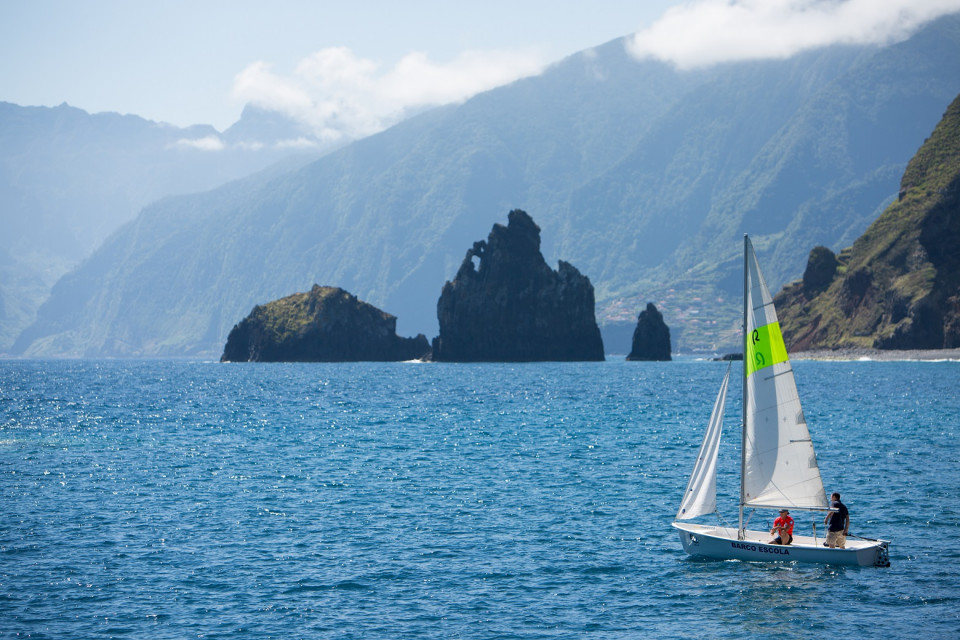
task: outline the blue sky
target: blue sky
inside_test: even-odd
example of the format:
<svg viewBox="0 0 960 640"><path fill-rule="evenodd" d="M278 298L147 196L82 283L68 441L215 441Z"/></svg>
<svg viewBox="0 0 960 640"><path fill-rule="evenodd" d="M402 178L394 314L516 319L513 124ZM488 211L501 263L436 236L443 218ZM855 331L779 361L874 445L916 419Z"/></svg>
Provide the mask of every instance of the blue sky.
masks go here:
<svg viewBox="0 0 960 640"><path fill-rule="evenodd" d="M469 3L420 0L388 1L354 0L325 1L167 0L160 2L89 0L0 0L0 100L26 105L56 105L64 101L89 111L120 111L180 125L208 123L222 129L237 120L244 102L233 95L235 77L253 64L263 63L280 75L291 75L301 61L317 51L346 46L356 57L389 67L410 53L421 52L438 65L450 62L464 52L512 52L547 62L626 34L657 18L671 1L632 2L601 0L579 3L487 0Z"/></svg>
<svg viewBox="0 0 960 640"><path fill-rule="evenodd" d="M274 108L312 125L321 136L338 128L362 135L383 127L405 109L465 99L475 93L532 73L570 54L636 32L630 48L637 56L658 58L685 69L729 60L789 56L799 50L839 42L885 42L906 36L920 24L945 13L960 11L960 0L592 0L586 3L551 0L488 0L474 3L410 0L402 2L367 0L335 1L165 0L161 2L102 0L0 0L0 100L26 105L55 105L64 102L91 112L116 111L180 125L211 124L222 130L237 120L246 102Z"/></svg>

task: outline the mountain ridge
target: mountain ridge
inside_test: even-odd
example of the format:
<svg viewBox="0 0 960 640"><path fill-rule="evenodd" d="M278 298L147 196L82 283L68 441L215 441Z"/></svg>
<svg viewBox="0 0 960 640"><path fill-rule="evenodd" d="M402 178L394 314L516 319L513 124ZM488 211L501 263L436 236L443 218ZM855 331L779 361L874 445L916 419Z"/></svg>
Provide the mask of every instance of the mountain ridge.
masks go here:
<svg viewBox="0 0 960 640"><path fill-rule="evenodd" d="M950 349L960 347L960 95L956 96L929 137L906 166L898 197L856 241L837 256L822 246L812 249L803 281L788 284L776 297L787 348L799 350L866 348L905 350L926 349Z"/></svg>
<svg viewBox="0 0 960 640"><path fill-rule="evenodd" d="M258 112L253 110L222 135L209 124L183 127L112 112L90 113L66 103L53 107L23 106L0 101L0 315L0 353L30 324L57 279L74 269L124 223L133 220L141 209L160 199L177 194L200 193L283 162L295 163L318 156L296 148L271 147L272 135L283 133L280 128L268 129L256 120Z"/></svg>
<svg viewBox="0 0 960 640"><path fill-rule="evenodd" d="M631 322L645 302L653 300L675 332L676 350L715 350L736 342L737 239L748 225L764 264L773 264L771 287L798 276L804 265L798 246L833 245L862 232L885 201L897 193L897 178L960 85L960 18L954 15L891 47L834 47L785 60L726 65L714 70L678 72L661 63L631 60L619 40L570 57L541 74L415 117L259 186L235 185L246 197L225 196L219 204L206 195L154 204L101 248L96 260L110 265L98 279L76 272L69 277L86 287L79 309L70 311L66 292L55 294L18 346L17 354L57 355L57 340L86 355L217 355L229 329L258 300L273 299L322 281L340 286L396 316L400 333L436 335L435 301L444 281L457 272L461 248L485 234L502 210L536 210L543 229L543 255L552 263L559 255L577 266L597 288L597 319L605 323ZM174 218L185 222L177 241L154 247L137 235ZM136 294L140 282L156 287L150 298ZM895 130L897 136L869 136L870 132Z"/></svg>

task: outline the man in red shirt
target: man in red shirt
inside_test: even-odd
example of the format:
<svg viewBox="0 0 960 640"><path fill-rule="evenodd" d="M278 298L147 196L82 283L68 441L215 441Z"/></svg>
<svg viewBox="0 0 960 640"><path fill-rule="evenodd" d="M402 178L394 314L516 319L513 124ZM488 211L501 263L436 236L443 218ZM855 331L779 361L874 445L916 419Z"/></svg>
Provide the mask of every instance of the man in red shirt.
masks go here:
<svg viewBox="0 0 960 640"><path fill-rule="evenodd" d="M781 509L779 517L776 518L770 533L776 536L769 544L787 545L791 544L793 537L792 533L795 521L791 518L787 509Z"/></svg>

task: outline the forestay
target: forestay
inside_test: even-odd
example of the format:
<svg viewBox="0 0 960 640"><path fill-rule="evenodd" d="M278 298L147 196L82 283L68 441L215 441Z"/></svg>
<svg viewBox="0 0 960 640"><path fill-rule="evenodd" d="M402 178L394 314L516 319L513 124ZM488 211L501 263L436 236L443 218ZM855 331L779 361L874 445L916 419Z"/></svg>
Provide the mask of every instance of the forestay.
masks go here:
<svg viewBox="0 0 960 640"><path fill-rule="evenodd" d="M770 293L762 275L749 239L745 239L746 264L746 321L744 373L745 390L743 476L743 505L753 507L784 507L814 509L824 509L828 507L816 457L799 399L793 374Z"/></svg>

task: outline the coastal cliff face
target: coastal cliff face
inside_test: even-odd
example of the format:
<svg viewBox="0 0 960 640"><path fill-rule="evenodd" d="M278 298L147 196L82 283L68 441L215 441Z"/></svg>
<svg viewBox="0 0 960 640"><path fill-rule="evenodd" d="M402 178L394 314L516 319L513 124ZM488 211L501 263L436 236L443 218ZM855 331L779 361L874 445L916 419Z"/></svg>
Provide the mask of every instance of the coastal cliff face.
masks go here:
<svg viewBox="0 0 960 640"><path fill-rule="evenodd" d="M670 331L663 319L662 313L658 311L653 303L648 303L646 309L639 314L636 328L633 335L631 353L625 358L629 361L671 361L671 350Z"/></svg>
<svg viewBox="0 0 960 640"><path fill-rule="evenodd" d="M422 334L414 338L402 338L396 335L396 318L357 298L340 288L315 285L310 292L295 294L254 308L247 318L235 325L228 337L221 360L225 362L337 362L360 361L400 361L421 358L429 352L428 340Z"/></svg>
<svg viewBox="0 0 960 640"><path fill-rule="evenodd" d="M901 182L900 196L853 245L836 255L821 246L812 251L803 280L787 285L775 299L787 348L793 350L826 349L865 347L879 349L935 349L960 347L960 95L952 103L939 124L908 165Z"/></svg>
<svg viewBox="0 0 960 640"><path fill-rule="evenodd" d="M540 252L540 229L525 211L514 210L509 213L507 226L495 224L486 241L478 241L469 250L453 281L445 282L437 306L440 335L433 341L433 359L439 361L592 361L604 359L602 341L595 317L594 289L589 279L568 263L560 260L557 272L549 268Z"/></svg>

